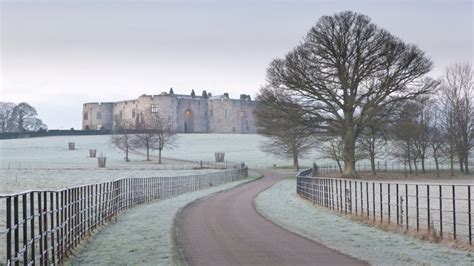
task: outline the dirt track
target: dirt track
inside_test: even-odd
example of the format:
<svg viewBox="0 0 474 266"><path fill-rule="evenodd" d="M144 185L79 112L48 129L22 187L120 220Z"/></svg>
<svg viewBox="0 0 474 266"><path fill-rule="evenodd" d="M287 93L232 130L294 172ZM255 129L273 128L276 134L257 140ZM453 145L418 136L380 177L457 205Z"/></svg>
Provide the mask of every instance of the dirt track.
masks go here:
<svg viewBox="0 0 474 266"><path fill-rule="evenodd" d="M353 258L328 248L310 240L289 232L275 225L259 215L254 206L253 201L257 194L283 178L284 176L269 172L265 172L265 177L261 179L197 202L187 207L179 218L178 243L187 262L191 265L365 265L366 263Z"/></svg>

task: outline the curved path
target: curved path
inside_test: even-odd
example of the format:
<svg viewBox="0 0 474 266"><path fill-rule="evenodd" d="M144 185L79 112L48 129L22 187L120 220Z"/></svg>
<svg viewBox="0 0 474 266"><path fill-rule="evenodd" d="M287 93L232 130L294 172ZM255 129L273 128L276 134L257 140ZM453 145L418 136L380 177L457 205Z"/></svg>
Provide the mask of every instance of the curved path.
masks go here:
<svg viewBox="0 0 474 266"><path fill-rule="evenodd" d="M365 265L366 263L353 258L285 230L260 216L254 207L253 200L257 194L288 175L277 174L269 171L263 173L265 177L254 182L249 183L192 204L184 209L178 221L178 243L187 262L191 265Z"/></svg>

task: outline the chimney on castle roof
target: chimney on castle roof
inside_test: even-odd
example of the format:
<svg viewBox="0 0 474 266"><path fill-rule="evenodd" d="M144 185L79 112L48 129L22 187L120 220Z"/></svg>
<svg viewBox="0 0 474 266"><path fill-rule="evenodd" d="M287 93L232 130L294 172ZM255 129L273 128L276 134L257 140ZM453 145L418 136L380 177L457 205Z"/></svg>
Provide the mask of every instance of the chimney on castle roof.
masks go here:
<svg viewBox="0 0 474 266"><path fill-rule="evenodd" d="M169 95L173 96L174 94L173 88L170 88L169 93Z"/></svg>
<svg viewBox="0 0 474 266"><path fill-rule="evenodd" d="M208 98L212 97L212 95L209 91L208 96Z"/></svg>
<svg viewBox="0 0 474 266"><path fill-rule="evenodd" d="M240 100L246 100L246 96L248 95L242 94L240 96Z"/></svg>
<svg viewBox="0 0 474 266"><path fill-rule="evenodd" d="M195 98L195 93L194 89L192 89L191 96L193 98Z"/></svg>
<svg viewBox="0 0 474 266"><path fill-rule="evenodd" d="M209 98L208 97L206 90L203 90L202 94L202 98L205 99Z"/></svg>
<svg viewBox="0 0 474 266"><path fill-rule="evenodd" d="M223 94L225 98L226 97L228 100L229 98L229 92L228 94L227 92Z"/></svg>

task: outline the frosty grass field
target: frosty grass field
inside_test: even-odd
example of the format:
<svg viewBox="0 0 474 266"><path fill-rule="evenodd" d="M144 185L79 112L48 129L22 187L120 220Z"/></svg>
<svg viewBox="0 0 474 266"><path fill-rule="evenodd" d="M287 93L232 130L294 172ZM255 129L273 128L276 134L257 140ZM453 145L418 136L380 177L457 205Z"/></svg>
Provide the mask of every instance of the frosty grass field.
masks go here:
<svg viewBox="0 0 474 266"><path fill-rule="evenodd" d="M153 162L146 162L143 155L130 154L131 162L124 162L124 153L110 144L110 136L62 136L60 137L48 137L6 140L0 140L1 171L0 176L0 193L10 193L33 189L56 189L129 177L174 176L191 174L214 170L202 170L198 172L194 170L173 170L171 164L176 164L180 168L184 163L166 159L164 165L158 165L155 158ZM263 141L263 137L255 135L219 134L179 134L178 139L178 145L175 149L163 151L163 156L171 159L201 161L214 161L214 152L225 152L225 160L237 162L244 162L251 167L265 167L275 165L290 165L290 161L281 160L259 150L259 145ZM98 156L102 154L107 157L107 166L104 170L97 167L97 159L88 157L90 149L96 149ZM68 150L68 142L75 142L76 150ZM302 164L311 165L312 159L301 162Z"/></svg>

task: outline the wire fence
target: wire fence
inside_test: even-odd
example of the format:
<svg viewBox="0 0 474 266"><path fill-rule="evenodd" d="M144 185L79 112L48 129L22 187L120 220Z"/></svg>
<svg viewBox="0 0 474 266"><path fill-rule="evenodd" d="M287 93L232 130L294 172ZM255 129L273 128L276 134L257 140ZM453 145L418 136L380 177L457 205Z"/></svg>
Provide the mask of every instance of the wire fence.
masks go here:
<svg viewBox="0 0 474 266"><path fill-rule="evenodd" d="M128 178L113 181L58 190L27 191L10 195L0 195L1 204L7 207L0 215L5 217L5 230L0 230L1 241L6 244L2 252L5 256L6 265L61 264L71 251L75 247L98 227L109 222L120 213L137 205L157 200L176 196L184 193L238 180L248 176L248 168L243 164L228 165L228 170L218 172L186 176L170 177Z"/></svg>
<svg viewBox="0 0 474 266"><path fill-rule="evenodd" d="M399 162L379 161L375 161L375 168L377 172L399 172L410 171L408 164L404 165L405 164ZM318 165L318 171L323 174L330 173L340 173L340 167L335 163L333 164L328 164ZM356 162L356 171L360 172L364 172L371 171L371 164L368 162ZM426 171L435 171L437 170L435 162L425 162L424 167ZM439 163L438 166L440 171L451 171L451 165L447 163ZM460 172L460 166L457 162L453 166L454 171ZM470 171L474 172L474 162L469 162L468 166L469 166ZM418 172L421 173L422 171L422 166L419 162L416 167ZM415 172L415 165L412 164L412 171ZM341 162L341 169L344 170L344 164Z"/></svg>
<svg viewBox="0 0 474 266"><path fill-rule="evenodd" d="M420 233L432 239L448 239L472 245L473 189L473 185L418 184L412 183L380 182L334 178L310 177L311 170L301 171L297 177L297 194L313 203L344 214L354 215L375 222L383 223L405 229L407 231Z"/></svg>

